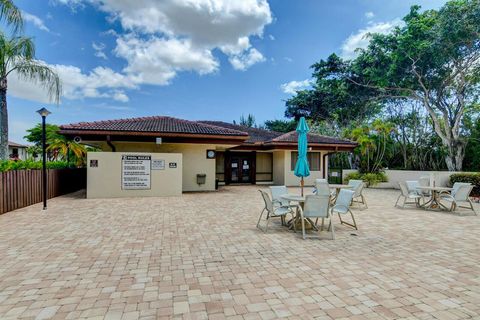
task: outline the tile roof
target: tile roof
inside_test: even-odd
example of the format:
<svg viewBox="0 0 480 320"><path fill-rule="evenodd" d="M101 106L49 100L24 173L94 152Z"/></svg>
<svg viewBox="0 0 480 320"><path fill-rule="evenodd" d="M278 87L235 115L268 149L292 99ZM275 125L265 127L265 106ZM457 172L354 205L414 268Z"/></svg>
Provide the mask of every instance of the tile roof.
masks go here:
<svg viewBox="0 0 480 320"><path fill-rule="evenodd" d="M230 123L219 121L198 121L201 123L213 125L226 128L231 129L242 131L248 133L249 137L244 143L258 143L268 141L282 135L282 133L266 130L264 129L248 127Z"/></svg>
<svg viewBox="0 0 480 320"><path fill-rule="evenodd" d="M15 142L9 141L8 142L8 146L11 147L27 148L29 147L26 145L20 144Z"/></svg>
<svg viewBox="0 0 480 320"><path fill-rule="evenodd" d="M162 116L145 117L91 122L83 122L60 126L61 131L109 131L149 133L172 133L210 135L235 136L248 136L248 133L241 131L209 124L170 117Z"/></svg>
<svg viewBox="0 0 480 320"><path fill-rule="evenodd" d="M340 145L340 144L356 146L357 144L354 142L349 140L343 139L311 133L308 133L307 140L308 138L308 143L313 144L335 144ZM297 143L298 138L298 134L295 130L290 132L286 133L275 138L266 143L272 144L279 143Z"/></svg>

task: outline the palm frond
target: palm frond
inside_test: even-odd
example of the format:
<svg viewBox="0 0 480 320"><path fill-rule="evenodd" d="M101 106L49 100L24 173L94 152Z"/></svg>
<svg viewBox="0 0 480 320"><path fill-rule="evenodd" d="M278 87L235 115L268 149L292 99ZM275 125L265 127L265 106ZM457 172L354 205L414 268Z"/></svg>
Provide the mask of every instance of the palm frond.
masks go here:
<svg viewBox="0 0 480 320"><path fill-rule="evenodd" d="M40 85L47 90L50 98L57 104L60 102L60 97L62 92L62 88L61 81L59 77L55 71L48 66L43 63L39 61L33 60L25 60L16 64L12 69L8 71L7 75L14 71L18 74L19 78L26 81L31 81L35 83Z"/></svg>
<svg viewBox="0 0 480 320"><path fill-rule="evenodd" d="M21 11L13 2L13 0L0 0L0 20L6 21L8 25L12 27L14 32L16 33L23 30L24 22Z"/></svg>

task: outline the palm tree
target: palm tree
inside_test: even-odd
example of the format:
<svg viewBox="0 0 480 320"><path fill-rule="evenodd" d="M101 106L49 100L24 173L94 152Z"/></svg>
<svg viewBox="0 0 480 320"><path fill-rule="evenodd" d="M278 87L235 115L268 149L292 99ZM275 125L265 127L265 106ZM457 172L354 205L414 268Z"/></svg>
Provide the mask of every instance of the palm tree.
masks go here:
<svg viewBox="0 0 480 320"><path fill-rule="evenodd" d="M12 0L0 0L0 21L5 21L8 25L12 27L15 33L23 29L23 25L24 23L21 11L13 2Z"/></svg>
<svg viewBox="0 0 480 320"><path fill-rule="evenodd" d="M35 59L35 47L32 39L27 37L18 36L8 37L3 33L0 32L0 159L8 159L8 129L7 92L7 79L9 75L17 76L22 80L27 81L31 81L45 88L54 102L58 104L60 99L61 89L61 83L59 77L50 67ZM10 1L1 0L3 4Z"/></svg>
<svg viewBox="0 0 480 320"><path fill-rule="evenodd" d="M54 154L54 158L57 159L58 155L62 156L63 160L70 162L70 154L72 153L76 160L76 165L81 166L84 162L85 156L87 152L85 146L78 143L63 136L63 137L55 139L49 143L47 150L52 152Z"/></svg>

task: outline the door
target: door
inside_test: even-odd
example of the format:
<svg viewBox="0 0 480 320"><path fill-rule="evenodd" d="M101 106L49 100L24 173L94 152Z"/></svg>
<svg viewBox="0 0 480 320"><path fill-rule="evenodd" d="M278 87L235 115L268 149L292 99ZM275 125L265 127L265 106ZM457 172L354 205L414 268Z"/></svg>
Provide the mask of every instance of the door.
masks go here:
<svg viewBox="0 0 480 320"><path fill-rule="evenodd" d="M234 183L255 183L255 168L256 152L228 152L228 150L225 154L225 184Z"/></svg>

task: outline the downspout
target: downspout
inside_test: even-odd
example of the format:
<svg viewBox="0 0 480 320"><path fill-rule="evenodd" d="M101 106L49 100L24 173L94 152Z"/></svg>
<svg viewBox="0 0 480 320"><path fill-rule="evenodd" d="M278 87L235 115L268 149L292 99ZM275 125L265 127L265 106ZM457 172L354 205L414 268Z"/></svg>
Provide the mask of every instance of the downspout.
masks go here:
<svg viewBox="0 0 480 320"><path fill-rule="evenodd" d="M116 148L111 141L110 135L107 135L106 138L107 145L111 148L112 152L116 152Z"/></svg>
<svg viewBox="0 0 480 320"><path fill-rule="evenodd" d="M330 155L332 155L338 153L338 147L337 145L334 152L329 152L323 155L322 164L323 164L322 168L323 174L322 172L323 179L326 179L326 169L328 165L327 163L326 165L326 157Z"/></svg>

